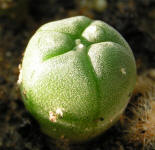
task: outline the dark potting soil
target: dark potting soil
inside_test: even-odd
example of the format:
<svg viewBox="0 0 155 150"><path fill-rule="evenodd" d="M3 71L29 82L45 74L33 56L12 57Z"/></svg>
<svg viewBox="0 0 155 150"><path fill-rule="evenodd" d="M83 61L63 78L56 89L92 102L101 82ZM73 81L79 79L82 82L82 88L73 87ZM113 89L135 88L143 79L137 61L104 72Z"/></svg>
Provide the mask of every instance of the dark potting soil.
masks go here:
<svg viewBox="0 0 155 150"><path fill-rule="evenodd" d="M87 0L74 0L70 1L66 0L48 0L44 1L40 0L2 0L0 3L0 150L55 150L60 149L69 150L133 150L137 149L138 150L142 149L142 146L136 146L133 144L126 144L122 135L123 133L118 124L117 124L102 135L91 141L82 144L70 145L70 147L67 143L54 141L45 135L40 131L39 126L36 122L26 110L22 101L19 90L17 86L17 82L19 71L18 66L21 62L24 50L30 38L39 26L47 22L78 15L85 15L94 19L99 19L104 21L116 28L125 38L129 43L132 49L136 59L138 73L139 75L148 70L155 68L155 0L107 0L105 7L100 10L96 7L93 1Z"/></svg>

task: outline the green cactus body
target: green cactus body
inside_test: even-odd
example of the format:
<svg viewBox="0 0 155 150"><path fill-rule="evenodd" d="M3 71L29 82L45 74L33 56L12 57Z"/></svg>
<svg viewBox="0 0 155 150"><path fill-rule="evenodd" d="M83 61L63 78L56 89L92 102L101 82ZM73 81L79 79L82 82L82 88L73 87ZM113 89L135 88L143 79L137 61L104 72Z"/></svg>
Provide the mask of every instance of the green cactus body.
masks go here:
<svg viewBox="0 0 155 150"><path fill-rule="evenodd" d="M135 84L136 76L136 70L135 61L130 47L120 34L113 28L102 21L95 21L83 16L78 16L70 18L48 23L40 27L31 39L26 49L23 60L21 72L19 78L19 83L23 99L26 107L29 111L39 123L42 131L48 135L56 139L61 139L62 137L69 140L71 142L79 142L91 139L102 133L110 127L117 121L124 110L127 104Z"/></svg>

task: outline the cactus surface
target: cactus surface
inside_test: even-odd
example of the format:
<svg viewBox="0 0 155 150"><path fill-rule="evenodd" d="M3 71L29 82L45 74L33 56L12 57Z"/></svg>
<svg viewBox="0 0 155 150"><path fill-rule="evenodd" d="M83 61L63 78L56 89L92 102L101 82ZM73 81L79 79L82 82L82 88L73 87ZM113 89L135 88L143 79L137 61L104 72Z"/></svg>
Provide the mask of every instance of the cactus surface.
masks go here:
<svg viewBox="0 0 155 150"><path fill-rule="evenodd" d="M117 121L127 105L135 84L136 76L136 67L133 54L128 44L120 34L112 27L102 21L95 21L83 16L78 16L48 23L40 27L30 40L26 49L23 60L18 82L20 87L25 106L39 123L42 131L55 139L67 139L71 142L82 142L93 138L102 133L112 126Z"/></svg>

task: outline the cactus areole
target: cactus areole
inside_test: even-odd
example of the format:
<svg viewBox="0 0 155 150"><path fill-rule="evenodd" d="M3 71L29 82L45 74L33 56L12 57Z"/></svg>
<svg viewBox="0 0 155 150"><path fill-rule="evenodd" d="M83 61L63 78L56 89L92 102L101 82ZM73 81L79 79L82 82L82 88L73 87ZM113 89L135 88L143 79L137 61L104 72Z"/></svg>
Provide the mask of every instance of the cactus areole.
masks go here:
<svg viewBox="0 0 155 150"><path fill-rule="evenodd" d="M78 16L48 23L40 27L30 40L26 49L24 56L18 81L24 102L25 105L28 110L39 123L42 131L46 134L55 139L66 139L72 142L82 142L93 138L102 133L112 126L117 121L127 105L135 84L136 76L136 68L134 56L128 44L120 34L113 28L104 22L97 20L92 20L83 16Z"/></svg>

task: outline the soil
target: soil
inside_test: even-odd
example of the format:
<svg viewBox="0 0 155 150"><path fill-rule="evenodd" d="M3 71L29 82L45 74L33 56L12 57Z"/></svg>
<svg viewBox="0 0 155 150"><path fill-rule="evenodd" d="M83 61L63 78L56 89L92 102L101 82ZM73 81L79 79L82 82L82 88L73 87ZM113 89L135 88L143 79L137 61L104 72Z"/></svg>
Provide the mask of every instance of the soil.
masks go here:
<svg viewBox="0 0 155 150"><path fill-rule="evenodd" d="M41 132L37 123L26 110L21 98L17 83L19 71L18 67L21 62L25 48L31 36L32 36L39 26L50 21L66 18L71 16L84 15L92 18L93 19L99 19L104 21L116 28L125 38L129 43L132 49L136 59L137 67L138 77L145 72L149 72L150 70L155 69L155 0L102 0L104 3L104 7L96 6L95 0L74 0L70 1L66 0L48 0L44 1L40 0L0 0L0 150L56 150L60 149L69 150L128 150L139 150L144 149L155 150L155 140L153 146L148 148L141 143L140 144L128 143L123 139L124 133L118 123L101 136L91 141L82 144L70 145L64 142L56 141L52 140ZM146 76L153 82L152 76ZM144 78L144 83L149 81Z"/></svg>

